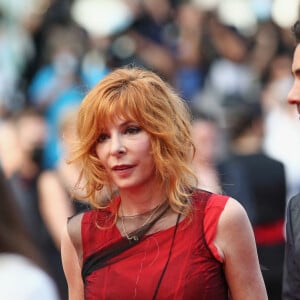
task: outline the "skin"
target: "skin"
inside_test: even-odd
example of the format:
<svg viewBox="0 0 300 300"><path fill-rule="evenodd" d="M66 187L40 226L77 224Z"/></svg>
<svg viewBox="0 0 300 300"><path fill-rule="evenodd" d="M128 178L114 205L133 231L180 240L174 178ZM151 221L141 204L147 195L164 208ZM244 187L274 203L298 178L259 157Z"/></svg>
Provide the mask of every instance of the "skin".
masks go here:
<svg viewBox="0 0 300 300"><path fill-rule="evenodd" d="M151 145L149 135L135 122L122 119L117 119L109 128L105 128L103 132L99 135L98 144L96 148L96 152L99 158L106 170L112 180L118 188L121 197L125 215L132 215L142 213L154 207L160 203L165 199L163 192L160 192L158 179L155 176L155 167L153 157L151 153ZM149 186L151 186L151 196L143 201L140 196L135 196L138 194L144 194L145 190L149 190ZM159 191L153 197L153 190Z"/></svg>
<svg viewBox="0 0 300 300"><path fill-rule="evenodd" d="M81 275L82 259L81 254L82 250L77 250L73 239L72 241L70 236L73 234L70 231L69 232L71 226L66 225L62 233L61 242L61 251L62 263L65 275L67 280L68 286L68 300L84 300L84 287ZM79 240L80 235L80 231L78 231L73 233L75 235L77 235ZM81 222L82 214L77 217L79 218L78 223Z"/></svg>
<svg viewBox="0 0 300 300"><path fill-rule="evenodd" d="M288 103L295 105L296 105L299 116L299 120L300 118L300 45L298 44L294 52L292 67L292 74L294 78L294 81L292 86L288 94L287 99Z"/></svg>
<svg viewBox="0 0 300 300"><path fill-rule="evenodd" d="M123 210L126 215L142 213L154 207L165 199L166 195L159 187L159 183L154 171L154 162L151 152L150 136L134 122L121 119L118 119L99 135L96 153L113 181L117 185L122 201ZM215 242L217 248L223 260L225 273L233 300L261 300L268 299L260 270L252 228L244 208L235 200L230 197L219 220ZM71 219L64 231L62 238L62 261L68 283L70 300L84 300L83 284L81 278L81 263L82 251L80 243L80 224L82 216L80 215Z"/></svg>
<svg viewBox="0 0 300 300"><path fill-rule="evenodd" d="M255 299L259 300L268 299L257 255L255 240L251 225L246 212L239 202L231 198L230 198L227 203L223 212L219 220L215 242L215 244L223 258L224 269L232 300L251 300Z"/></svg>
<svg viewBox="0 0 300 300"><path fill-rule="evenodd" d="M58 173L57 175L58 170L54 171L50 170L48 171L44 171L40 176L38 180L38 189L40 202L39 203L40 210L43 218L48 230L52 237L58 250L60 249L61 235L62 228L64 227L65 221L68 217L72 216L75 212L65 187L62 183L60 179Z"/></svg>

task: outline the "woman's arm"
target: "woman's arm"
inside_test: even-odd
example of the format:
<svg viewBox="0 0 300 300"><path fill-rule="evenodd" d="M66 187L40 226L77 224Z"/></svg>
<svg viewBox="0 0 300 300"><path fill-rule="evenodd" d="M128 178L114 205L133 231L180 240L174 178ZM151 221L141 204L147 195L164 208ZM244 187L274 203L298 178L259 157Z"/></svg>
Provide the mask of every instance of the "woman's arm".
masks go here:
<svg viewBox="0 0 300 300"><path fill-rule="evenodd" d="M224 258L224 268L225 274L229 287L231 298L233 300L264 300L268 299L267 294L259 264L255 240L252 228L246 212L239 202L231 198L230 197L221 215L218 223L217 232L215 243Z"/></svg>
<svg viewBox="0 0 300 300"><path fill-rule="evenodd" d="M67 219L76 213L73 206L72 201L69 196L58 177L57 171L43 171L38 180L39 206L40 212L47 229L51 236L57 248L60 249L60 246L62 230Z"/></svg>
<svg viewBox="0 0 300 300"><path fill-rule="evenodd" d="M79 226L76 224L81 223L82 214L72 218L65 227L62 234L61 245L61 250L62 262L64 271L67 281L68 286L69 300L84 300L84 287L81 275L81 241L79 246L77 242L81 240L81 234L77 227Z"/></svg>

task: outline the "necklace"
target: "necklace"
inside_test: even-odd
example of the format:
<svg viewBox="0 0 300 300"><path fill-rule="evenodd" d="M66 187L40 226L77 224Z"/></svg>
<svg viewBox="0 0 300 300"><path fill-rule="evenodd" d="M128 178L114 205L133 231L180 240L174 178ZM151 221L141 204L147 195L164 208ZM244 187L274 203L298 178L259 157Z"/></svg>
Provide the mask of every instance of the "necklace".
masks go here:
<svg viewBox="0 0 300 300"><path fill-rule="evenodd" d="M175 240L175 238L177 231L179 222L181 215L182 214L178 214L172 237L171 244L169 250L167 259L161 274L156 287L154 294L152 299L154 300L157 299L158 292L159 290L163 279L169 264L173 249Z"/></svg>
<svg viewBox="0 0 300 300"><path fill-rule="evenodd" d="M128 233L127 229L126 228L124 220L126 217L123 212L122 201L120 204L121 220L122 230L125 236L129 241L131 240L138 241L139 239L140 238L136 235L131 235L131 233ZM153 209L144 213L135 215L127 216L127 217L131 217L142 216L146 215L150 212L151 212L147 219L146 219L140 227L142 228L143 227L150 222L152 218L164 202L162 202Z"/></svg>

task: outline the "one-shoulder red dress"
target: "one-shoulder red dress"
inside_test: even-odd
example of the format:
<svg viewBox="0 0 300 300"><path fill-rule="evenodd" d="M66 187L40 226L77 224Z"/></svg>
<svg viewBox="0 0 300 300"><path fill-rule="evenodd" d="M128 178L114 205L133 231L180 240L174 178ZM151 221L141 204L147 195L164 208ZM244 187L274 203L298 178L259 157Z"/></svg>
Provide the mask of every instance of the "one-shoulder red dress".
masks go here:
<svg viewBox="0 0 300 300"><path fill-rule="evenodd" d="M222 259L213 243L219 218L226 204L228 197L200 190L196 190L193 195L193 215L191 220L187 217L178 224L172 247L172 242L175 226L149 235L131 248L117 255L115 262L94 271L85 278L85 300L111 299L116 300L128 299L145 300L155 299L198 300L219 300L228 299L228 288L223 270ZM82 225L83 265L89 256L121 238L121 234L116 225L106 229L99 227L103 221L101 216L104 211L92 210L84 213ZM170 253L169 263L167 262Z"/></svg>

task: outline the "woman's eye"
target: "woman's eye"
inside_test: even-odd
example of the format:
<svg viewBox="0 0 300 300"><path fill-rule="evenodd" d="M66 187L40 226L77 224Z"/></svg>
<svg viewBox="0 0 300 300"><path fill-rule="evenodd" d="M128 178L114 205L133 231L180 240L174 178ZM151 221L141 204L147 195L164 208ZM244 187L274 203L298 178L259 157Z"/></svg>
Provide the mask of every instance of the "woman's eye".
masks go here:
<svg viewBox="0 0 300 300"><path fill-rule="evenodd" d="M135 126L131 126L127 128L126 127L125 133L130 134L136 134L140 132L142 130L141 127Z"/></svg>
<svg viewBox="0 0 300 300"><path fill-rule="evenodd" d="M108 137L108 135L106 134L100 134L97 140L100 144L101 143L105 141Z"/></svg>

